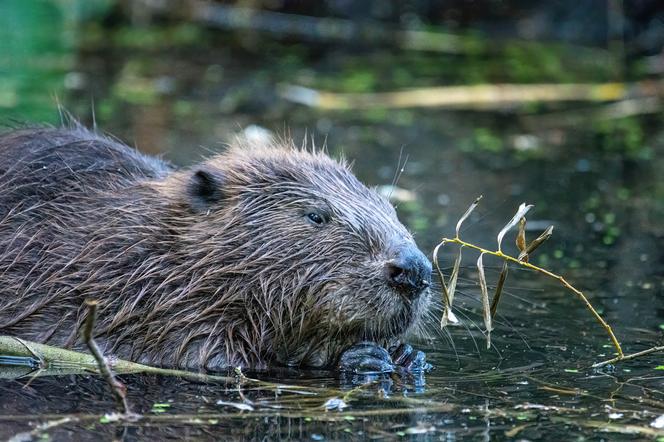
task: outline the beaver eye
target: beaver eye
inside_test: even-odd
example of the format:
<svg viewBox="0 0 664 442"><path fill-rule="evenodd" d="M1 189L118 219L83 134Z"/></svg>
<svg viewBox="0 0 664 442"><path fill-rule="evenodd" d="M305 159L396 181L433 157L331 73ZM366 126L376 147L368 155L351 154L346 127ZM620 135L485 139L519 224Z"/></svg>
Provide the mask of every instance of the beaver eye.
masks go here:
<svg viewBox="0 0 664 442"><path fill-rule="evenodd" d="M306 214L307 219L312 223L317 225L321 225L324 224L325 220L323 216L319 213L315 212L310 212Z"/></svg>

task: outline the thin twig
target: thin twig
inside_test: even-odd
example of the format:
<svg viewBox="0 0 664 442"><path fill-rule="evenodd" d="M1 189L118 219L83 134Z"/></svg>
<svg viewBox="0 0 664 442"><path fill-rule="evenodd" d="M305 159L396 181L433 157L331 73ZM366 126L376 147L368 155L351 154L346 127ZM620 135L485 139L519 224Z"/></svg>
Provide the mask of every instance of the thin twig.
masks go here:
<svg viewBox="0 0 664 442"><path fill-rule="evenodd" d="M93 331L96 320L96 315L98 302L94 300L86 300L85 304L87 308L87 315L82 334L84 340L88 348L95 358L100 372L111 388L114 398L122 410L123 415L126 417L135 416L131 411L126 396L127 390L125 385L116 378L111 369L107 361L93 337Z"/></svg>
<svg viewBox="0 0 664 442"><path fill-rule="evenodd" d="M601 362L593 364L591 368L597 368L601 367L621 361L630 360L642 356L657 352L664 351L664 346L657 346L645 350L627 355L623 355L622 357L618 356L614 358Z"/></svg>

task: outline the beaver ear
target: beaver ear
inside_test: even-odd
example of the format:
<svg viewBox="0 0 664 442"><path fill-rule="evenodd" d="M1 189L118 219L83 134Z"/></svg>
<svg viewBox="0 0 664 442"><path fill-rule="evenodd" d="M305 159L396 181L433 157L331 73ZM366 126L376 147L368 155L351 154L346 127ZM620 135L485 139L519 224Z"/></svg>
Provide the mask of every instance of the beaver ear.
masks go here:
<svg viewBox="0 0 664 442"><path fill-rule="evenodd" d="M187 195L190 206L197 212L207 212L214 204L219 202L223 197L223 193L222 188L224 180L221 171L215 170L211 170L207 169L194 169L189 179L187 186Z"/></svg>

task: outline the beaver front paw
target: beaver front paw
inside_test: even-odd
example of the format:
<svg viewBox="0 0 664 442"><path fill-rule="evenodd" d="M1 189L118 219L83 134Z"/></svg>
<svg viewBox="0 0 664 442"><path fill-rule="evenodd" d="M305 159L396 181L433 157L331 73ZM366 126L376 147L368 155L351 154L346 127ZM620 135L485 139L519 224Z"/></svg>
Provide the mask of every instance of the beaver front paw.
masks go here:
<svg viewBox="0 0 664 442"><path fill-rule="evenodd" d="M348 373L365 374L391 373L395 370L395 366L389 353L383 348L372 342L361 342L351 347L344 352L341 357L338 366L340 371Z"/></svg>
<svg viewBox="0 0 664 442"><path fill-rule="evenodd" d="M365 341L357 344L346 350L342 355L339 362L339 370L348 373L367 374L390 373L396 371L411 373L412 372L426 372L432 369L432 365L426 362L426 356L422 351L414 350L413 347L407 344L401 344L391 347L389 351L374 343Z"/></svg>

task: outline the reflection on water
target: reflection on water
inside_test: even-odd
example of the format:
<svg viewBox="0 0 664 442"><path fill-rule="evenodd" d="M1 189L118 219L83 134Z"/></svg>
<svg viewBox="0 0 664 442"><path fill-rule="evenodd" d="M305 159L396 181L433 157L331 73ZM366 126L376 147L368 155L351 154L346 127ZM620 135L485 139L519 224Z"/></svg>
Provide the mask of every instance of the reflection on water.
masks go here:
<svg viewBox="0 0 664 442"><path fill-rule="evenodd" d="M536 205L529 218L531 239L549 224L555 224L554 237L534 255L534 262L560 273L585 292L615 330L627 352L637 351L662 342L664 326L664 178L664 136L661 112L610 119L595 106L577 105L507 109L503 112L453 111L422 109L321 112L285 102L274 91L283 82L340 91L356 92L464 82L463 72L473 72L473 82L492 81L503 66L500 81L529 81L523 76L538 74L516 48L495 59L473 56L399 52L382 48L325 47L228 34L178 22L159 25L128 26L115 18L105 26L77 20L75 38L71 16L54 20L49 1L28 12L20 2L6 2L0 8L27 32L34 47L21 48L16 39L3 49L0 115L33 121L55 118L54 93L76 115L90 125L94 117L99 126L148 152L159 153L182 165L222 146L239 128L254 124L301 139L308 136L353 160L355 173L367 184L390 185L401 158L409 158L397 186L411 192L397 202L399 215L415 233L422 250L431 250L440 236L451 234L458 217L478 194L485 198L463 229L465 239L492 248L498 231L523 200ZM433 322L419 344L435 367L421 386L409 379L382 379L356 390L340 389L348 408L321 413L324 399L286 392L244 391L241 396L234 385L205 385L148 376L124 376L134 408L151 419L127 425L99 422L99 415L112 409L112 399L100 379L81 376L0 381L0 438L35 429L35 424L71 414L70 420L44 432L57 440L124 436L131 439L224 437L322 439L417 437L434 440L469 435L479 439L602 438L601 428L611 430L610 439L658 436L649 424L664 412L662 354L597 371L588 368L592 363L611 356L613 350L605 334L578 299L555 284L529 272L512 269L493 335L493 349L485 350L473 255L467 253L456 313L463 323L442 333ZM337 389L341 382L329 372L251 373L262 379ZM486 260L487 277L495 281L500 263ZM41 39L42 23L49 23L49 35L67 35L61 39ZM242 411L224 404L249 401L255 411ZM441 264L449 268L455 250L446 249ZM592 78L585 67L579 70L580 81ZM556 66L547 66L546 75L556 78ZM559 80L574 81L574 70Z"/></svg>

